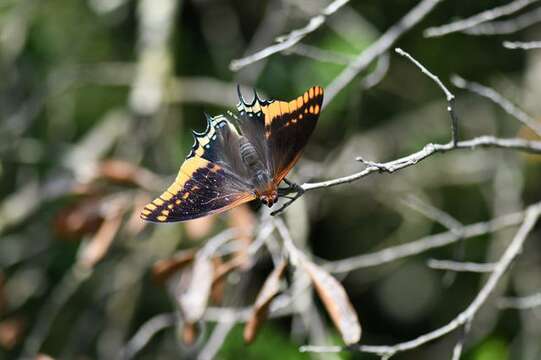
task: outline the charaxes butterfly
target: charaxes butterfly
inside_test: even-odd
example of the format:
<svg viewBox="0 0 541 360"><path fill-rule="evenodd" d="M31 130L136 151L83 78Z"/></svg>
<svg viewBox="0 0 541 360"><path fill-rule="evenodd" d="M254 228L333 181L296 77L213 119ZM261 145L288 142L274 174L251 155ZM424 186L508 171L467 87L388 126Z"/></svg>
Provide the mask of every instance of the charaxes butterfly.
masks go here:
<svg viewBox="0 0 541 360"><path fill-rule="evenodd" d="M309 89L302 95L291 101L261 100L254 90L254 98L251 103L246 102L238 87L239 101L237 106L239 117L228 111L228 116L222 115L211 117L207 115L207 129L201 133L194 132L195 142L190 152L183 163L173 184L158 197L144 207L141 214L142 219L155 222L172 222L189 220L225 211L240 204L257 199L270 207L277 201L279 194L278 186L284 180L291 185L285 178L288 173L300 158L302 151L314 129L320 113L323 99L323 88L316 86Z"/></svg>

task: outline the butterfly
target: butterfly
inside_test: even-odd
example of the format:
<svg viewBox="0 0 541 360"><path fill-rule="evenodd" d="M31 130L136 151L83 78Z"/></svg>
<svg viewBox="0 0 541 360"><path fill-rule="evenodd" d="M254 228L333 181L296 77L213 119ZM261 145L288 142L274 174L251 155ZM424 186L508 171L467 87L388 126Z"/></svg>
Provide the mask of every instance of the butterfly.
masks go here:
<svg viewBox="0 0 541 360"><path fill-rule="evenodd" d="M285 177L300 158L302 151L315 128L321 110L323 99L323 88L314 86L292 101L262 100L254 89L254 99L249 103L244 99L238 86L239 102L237 106L238 116L232 113L211 117L206 114L207 128L203 133L193 132L195 140L191 150L181 167L174 182L161 195L145 206L141 213L141 219L153 222L171 222L184 221L222 212L246 202L257 199L270 208L277 201L280 194L279 184L284 180L288 185L293 186Z"/></svg>

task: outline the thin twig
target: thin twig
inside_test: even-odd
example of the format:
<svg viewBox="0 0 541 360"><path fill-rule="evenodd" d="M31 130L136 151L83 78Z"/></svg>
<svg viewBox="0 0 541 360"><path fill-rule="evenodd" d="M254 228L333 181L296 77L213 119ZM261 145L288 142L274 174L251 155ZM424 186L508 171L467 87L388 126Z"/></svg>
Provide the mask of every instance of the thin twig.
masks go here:
<svg viewBox="0 0 541 360"><path fill-rule="evenodd" d="M390 56L388 52L384 52L378 59L375 70L364 78L361 83L362 89L366 90L376 86L383 80L389 69L390 63Z"/></svg>
<svg viewBox="0 0 541 360"><path fill-rule="evenodd" d="M174 326L178 319L177 315L173 313L167 313L163 314L160 314L153 317L147 321L140 327L136 333L120 351L120 358L128 360L132 358L147 345L150 340L160 331L166 328Z"/></svg>
<svg viewBox="0 0 541 360"><path fill-rule="evenodd" d="M430 259L427 264L428 267L432 269L459 272L466 272L485 273L493 272L497 264L495 263L482 263L464 262L460 262L449 260L444 260Z"/></svg>
<svg viewBox="0 0 541 360"><path fill-rule="evenodd" d="M362 71L368 67L374 60L389 50L400 37L424 18L429 13L433 10L436 5L443 0L423 0L408 13L397 23L391 27L378 39L356 57L354 61L349 64L327 87L324 103L324 107Z"/></svg>
<svg viewBox="0 0 541 360"><path fill-rule="evenodd" d="M353 56L348 54L339 52L322 49L314 46L303 44L297 44L297 45L283 52L286 55L293 54L313 59L317 61L345 65L349 64L354 58Z"/></svg>
<svg viewBox="0 0 541 360"><path fill-rule="evenodd" d="M370 253L326 263L325 268L334 273L343 273L358 269L363 268L381 265L407 257L425 252L432 249L442 247L463 240L495 232L518 224L524 219L524 211L514 213L498 217L486 222L480 222L464 226L462 233L460 235L452 231L448 231L437 234L427 236L417 240ZM533 206L541 206L540 202Z"/></svg>
<svg viewBox="0 0 541 360"><path fill-rule="evenodd" d="M24 358L34 359L39 352L43 343L46 339L52 325L59 313L67 302L77 290L82 283L92 275L93 270L82 266L77 262L67 273L65 273L62 279L51 292L46 303L42 307L35 322L35 325L25 342L22 352Z"/></svg>
<svg viewBox="0 0 541 360"><path fill-rule="evenodd" d="M541 47L541 41L521 42L517 42L503 41L503 46L508 49L521 49L525 50L536 49L540 49Z"/></svg>
<svg viewBox="0 0 541 360"><path fill-rule="evenodd" d="M306 183L300 186L306 191L311 191L316 189L332 187L346 183L350 183L360 179L373 173L386 172L391 173L404 168L414 165L436 153L443 153L457 149L473 149L479 147L510 149L531 153L541 154L541 141L533 141L517 138L496 138L492 136L481 136L470 140L460 141L454 146L452 142L445 144L436 144L430 143L426 145L419 151L398 159L384 163L379 163L377 166L373 165L367 167L361 171L345 177L314 183Z"/></svg>
<svg viewBox="0 0 541 360"><path fill-rule="evenodd" d="M450 78L453 85L462 89L466 89L479 95L489 99L502 108L502 109L528 127L541 137L541 123L529 115L493 89L474 82L468 81L458 75L454 75Z"/></svg>
<svg viewBox="0 0 541 360"><path fill-rule="evenodd" d="M521 297L509 297L503 298L498 301L498 307L502 309L519 309L523 310L526 309L530 309L541 306L541 292L527 296Z"/></svg>
<svg viewBox="0 0 541 360"><path fill-rule="evenodd" d="M214 329L210 337L205 345L199 354L197 358L199 360L211 360L215 358L220 348L224 342L227 336L234 327L236 323L234 319L223 319L223 321L219 322Z"/></svg>
<svg viewBox="0 0 541 360"><path fill-rule="evenodd" d="M414 58L408 53L399 48L396 48L395 51L402 56L407 58L417 66L420 70L437 84L441 88L445 95L448 103L447 111L448 111L451 119L452 139L453 144L456 146L458 139L458 119L454 107L455 97L441 81L437 76L433 74L424 66L418 61Z"/></svg>
<svg viewBox="0 0 541 360"><path fill-rule="evenodd" d="M274 44L245 57L231 61L230 68L233 71L237 71L246 66L289 48L295 45L306 36L319 28L324 24L327 17L333 14L350 1L348 0L335 0L330 4L318 15L310 19L308 23L305 27L291 31L288 35L280 36L275 40L279 43Z"/></svg>
<svg viewBox="0 0 541 360"><path fill-rule="evenodd" d="M499 260L494 270L490 275L481 290L467 308L447 324L435 330L420 336L412 340L388 346L375 346L367 345L351 346L347 348L342 347L304 346L299 349L303 352L334 352L347 350L364 352L377 354L381 356L391 356L397 353L417 348L433 340L440 338L471 321L475 316L481 307L487 300L503 275L507 270L512 262L519 254L526 239L535 225L541 213L541 205L537 204L528 208L523 222L513 239Z"/></svg>
<svg viewBox="0 0 541 360"><path fill-rule="evenodd" d="M402 202L407 206L423 215L424 216L436 222L445 227L449 230L460 234L463 228L463 224L453 217L448 213L443 211L428 203L424 202L417 197L413 196L409 196Z"/></svg>
<svg viewBox="0 0 541 360"><path fill-rule="evenodd" d="M452 33L462 31L488 21L494 20L497 18L512 14L533 3L534 3L540 0L517 0L508 4L485 11L465 19L437 27L431 27L425 30L424 35L426 37L437 37L446 35Z"/></svg>
<svg viewBox="0 0 541 360"><path fill-rule="evenodd" d="M465 30L462 32L470 35L498 35L515 33L541 21L541 8L536 8L536 9L516 17L509 20L488 22Z"/></svg>
<svg viewBox="0 0 541 360"><path fill-rule="evenodd" d="M471 327L472 319L470 319L466 321L466 323L462 326L462 330L461 332L458 340L453 349L452 360L460 360L467 334L469 333Z"/></svg>

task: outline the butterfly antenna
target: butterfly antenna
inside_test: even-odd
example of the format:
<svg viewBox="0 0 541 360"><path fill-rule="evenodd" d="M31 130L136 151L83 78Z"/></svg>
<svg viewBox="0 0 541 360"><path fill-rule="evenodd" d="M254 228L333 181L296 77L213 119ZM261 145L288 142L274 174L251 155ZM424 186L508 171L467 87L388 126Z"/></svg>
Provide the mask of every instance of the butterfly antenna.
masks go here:
<svg viewBox="0 0 541 360"><path fill-rule="evenodd" d="M206 129L203 134L205 134L209 132L210 130L213 119L208 113L204 112L205 117L207 122L207 126Z"/></svg>
<svg viewBox="0 0 541 360"><path fill-rule="evenodd" d="M238 97L240 101L243 105L246 105L247 104L245 100L242 95L241 90L240 84L237 84L237 89Z"/></svg>
<svg viewBox="0 0 541 360"><path fill-rule="evenodd" d="M239 119L236 114L235 114L229 110L227 110L227 114L234 118L234 119L239 120Z"/></svg>
<svg viewBox="0 0 541 360"><path fill-rule="evenodd" d="M254 101L256 101L261 102L262 100L261 96L260 98L259 96L256 89L255 88L253 89L254 93Z"/></svg>

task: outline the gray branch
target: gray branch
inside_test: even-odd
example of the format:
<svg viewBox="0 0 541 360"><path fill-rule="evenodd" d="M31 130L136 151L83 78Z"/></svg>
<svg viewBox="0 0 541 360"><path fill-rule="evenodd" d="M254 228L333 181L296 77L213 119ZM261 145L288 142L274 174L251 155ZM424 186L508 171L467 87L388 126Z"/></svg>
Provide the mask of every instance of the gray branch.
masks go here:
<svg viewBox="0 0 541 360"><path fill-rule="evenodd" d="M465 30L463 32L469 35L492 35L511 34L517 32L541 21L541 8L537 8L533 10L510 20L487 22Z"/></svg>
<svg viewBox="0 0 541 360"><path fill-rule="evenodd" d="M482 263L464 262L460 262L448 260L442 260L430 259L426 265L432 269L460 272L489 273L493 271L497 265L496 263Z"/></svg>
<svg viewBox="0 0 541 360"><path fill-rule="evenodd" d="M390 28L379 38L360 54L327 86L324 106L327 104L362 71L368 67L374 60L389 50L400 37L424 18L429 13L433 10L436 5L443 0L423 0L416 6L397 23Z"/></svg>
<svg viewBox="0 0 541 360"><path fill-rule="evenodd" d="M485 11L465 19L437 27L432 27L425 30L424 35L426 37L436 37L443 36L448 34L465 30L486 22L491 21L504 16L512 14L533 3L534 3L540 0L517 0L508 4Z"/></svg>
<svg viewBox="0 0 541 360"><path fill-rule="evenodd" d="M523 222L521 226L511 242L499 260L494 270L489 276L487 281L474 299L467 308L447 324L435 330L420 336L412 340L388 346L376 346L366 345L352 346L348 348L334 346L330 347L318 346L304 346L299 349L303 352L335 352L347 350L357 351L377 354L383 356L389 357L397 353L417 348L427 343L444 336L473 320L476 314L492 293L502 276L507 270L512 262L520 253L526 239L535 225L541 213L541 204L536 204L528 208Z"/></svg>
<svg viewBox="0 0 541 360"><path fill-rule="evenodd" d="M330 4L318 15L310 19L308 23L305 27L291 31L288 35L281 36L276 39L277 43L267 47L243 58L233 60L230 64L230 69L233 71L237 71L246 66L289 48L295 45L299 42L306 36L319 28L324 24L327 17L333 14L350 1L348 0L335 0Z"/></svg>
<svg viewBox="0 0 541 360"><path fill-rule="evenodd" d="M541 41L521 42L515 42L505 41L504 43L503 41L503 46L508 49L523 49L523 50L540 49L541 47Z"/></svg>
<svg viewBox="0 0 541 360"><path fill-rule="evenodd" d="M541 123L529 115L493 89L474 82L468 81L457 75L451 77L451 82L457 87L471 91L481 96L489 99L499 106L505 111L535 132L537 135L541 136Z"/></svg>
<svg viewBox="0 0 541 360"><path fill-rule="evenodd" d="M334 273L343 273L363 268L381 265L407 257L420 254L429 250L449 245L456 242L490 233L493 233L506 228L517 225L523 220L525 212L522 211L498 217L486 222L480 222L464 226L460 234L453 231L448 231L437 234L427 236L417 240L408 243L386 248L375 252L335 261L329 262L325 265L326 269ZM541 206L540 202L533 206Z"/></svg>
<svg viewBox="0 0 541 360"><path fill-rule="evenodd" d="M428 70L418 61L414 58L408 53L399 48L395 49L395 51L402 56L407 58L416 65L419 69L439 86L444 93L446 97L448 104L447 110L449 113L451 120L451 130L452 141L455 146L458 140L458 119L454 109L454 105L455 97L441 81L437 76L433 74Z"/></svg>
<svg viewBox="0 0 541 360"><path fill-rule="evenodd" d="M503 298L498 301L499 308L504 309L519 309L523 310L526 309L530 309L541 306L541 292L523 297L513 297Z"/></svg>
<svg viewBox="0 0 541 360"><path fill-rule="evenodd" d="M517 138L496 138L492 136L481 136L470 140L460 141L455 145L451 142L444 144L436 144L430 143L426 145L420 150L407 156L391 161L384 163L373 163L361 171L348 176L330 180L314 183L306 183L301 186L305 191L309 191L322 188L327 188L347 183L353 182L376 172L379 173L384 172L391 173L404 168L414 165L436 153L443 153L454 150L461 149L474 149L479 147L494 148L499 148L537 154L541 154L541 141L533 141ZM359 157L358 161L363 161Z"/></svg>

